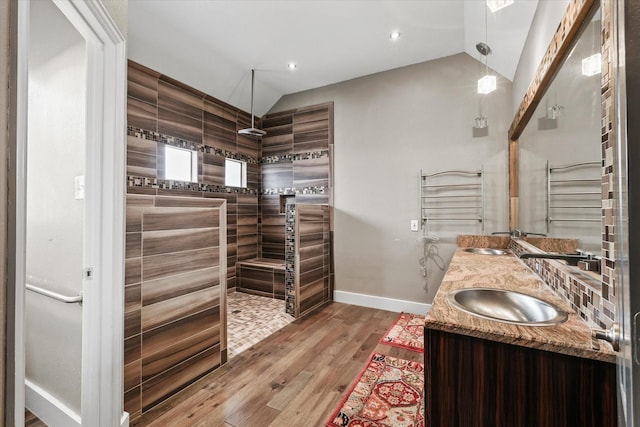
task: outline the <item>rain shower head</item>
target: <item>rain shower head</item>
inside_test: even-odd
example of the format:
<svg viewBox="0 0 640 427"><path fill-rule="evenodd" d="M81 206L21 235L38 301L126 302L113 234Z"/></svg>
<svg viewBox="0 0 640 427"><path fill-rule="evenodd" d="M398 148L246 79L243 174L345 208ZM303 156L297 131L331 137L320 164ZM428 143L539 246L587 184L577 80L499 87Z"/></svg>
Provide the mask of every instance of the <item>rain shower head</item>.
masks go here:
<svg viewBox="0 0 640 427"><path fill-rule="evenodd" d="M238 130L238 134L253 137L260 137L265 136L267 132L261 129L255 128L254 105L254 80L255 70L251 69L251 126L252 127Z"/></svg>
<svg viewBox="0 0 640 427"><path fill-rule="evenodd" d="M238 134L255 137L261 137L265 135L266 135L266 131L257 128L251 127L252 128L247 128L239 130Z"/></svg>
<svg viewBox="0 0 640 427"><path fill-rule="evenodd" d="M476 44L476 48L481 55L486 56L491 53L491 49L488 44L487 44L483 42L480 42Z"/></svg>

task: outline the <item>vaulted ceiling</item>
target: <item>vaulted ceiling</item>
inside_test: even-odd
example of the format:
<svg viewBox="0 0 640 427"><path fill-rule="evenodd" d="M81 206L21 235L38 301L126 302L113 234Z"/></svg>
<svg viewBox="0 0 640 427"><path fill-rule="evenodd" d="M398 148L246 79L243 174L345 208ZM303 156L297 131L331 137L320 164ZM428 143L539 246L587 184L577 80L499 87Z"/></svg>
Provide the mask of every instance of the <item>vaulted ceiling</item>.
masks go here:
<svg viewBox="0 0 640 427"><path fill-rule="evenodd" d="M494 13L488 11L484 0L407 0L385 1L337 0L129 0L129 57L134 60L246 111L250 110L250 69L256 69L255 110L257 115L263 115L281 96L396 68L465 52L480 61L481 57L475 47L476 43L487 41L493 52L488 58L488 66L508 79L512 79L537 5L537 0L517 0L511 5ZM401 34L397 41L388 37L393 30ZM290 62L298 64L295 70L287 69Z"/></svg>

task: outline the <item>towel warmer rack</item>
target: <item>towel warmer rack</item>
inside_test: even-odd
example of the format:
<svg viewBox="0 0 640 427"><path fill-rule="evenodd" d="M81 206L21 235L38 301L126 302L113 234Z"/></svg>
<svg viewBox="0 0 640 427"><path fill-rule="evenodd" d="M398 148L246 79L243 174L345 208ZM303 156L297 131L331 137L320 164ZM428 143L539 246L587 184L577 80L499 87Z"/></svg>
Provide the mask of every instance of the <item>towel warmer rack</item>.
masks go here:
<svg viewBox="0 0 640 427"><path fill-rule="evenodd" d="M485 221L484 215L485 209L484 172L482 168L481 170L444 170L429 174L420 171L421 205L421 219L423 228L427 228L430 222L476 222L480 224L483 234Z"/></svg>
<svg viewBox="0 0 640 427"><path fill-rule="evenodd" d="M578 222L601 223L601 217L589 216L582 213L594 212L601 209L601 178L600 171L601 161L580 162L559 166L551 166L548 160L546 166L547 189L546 206L547 213L546 217L547 233L549 233L553 222ZM587 177L572 175L579 168L587 169ZM557 216L559 208L568 211L567 216ZM569 201L561 204L557 196L563 196ZM593 172L594 178L590 176Z"/></svg>

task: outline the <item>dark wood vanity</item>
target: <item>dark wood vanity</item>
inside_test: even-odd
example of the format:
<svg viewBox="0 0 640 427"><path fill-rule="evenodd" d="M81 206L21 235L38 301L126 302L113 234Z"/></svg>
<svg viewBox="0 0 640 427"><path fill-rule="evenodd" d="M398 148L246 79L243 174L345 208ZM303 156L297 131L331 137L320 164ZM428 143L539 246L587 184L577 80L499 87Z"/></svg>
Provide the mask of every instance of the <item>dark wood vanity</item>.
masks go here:
<svg viewBox="0 0 640 427"><path fill-rule="evenodd" d="M534 349L425 328L425 385L427 426L582 426L605 427L617 425L615 364L611 363Z"/></svg>

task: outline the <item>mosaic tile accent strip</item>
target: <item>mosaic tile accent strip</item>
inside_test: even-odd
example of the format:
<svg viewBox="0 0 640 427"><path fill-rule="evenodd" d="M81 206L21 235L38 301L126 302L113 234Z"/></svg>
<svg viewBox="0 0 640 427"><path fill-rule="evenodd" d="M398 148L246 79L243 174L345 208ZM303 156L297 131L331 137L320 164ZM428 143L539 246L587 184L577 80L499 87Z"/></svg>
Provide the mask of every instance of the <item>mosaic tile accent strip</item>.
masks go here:
<svg viewBox="0 0 640 427"><path fill-rule="evenodd" d="M616 74L614 68L616 51L613 43L615 2L611 0L602 0L602 7L601 29L602 53L601 94L602 98L602 154L603 158L602 185L602 253L603 261L601 265L603 306L601 323L611 325L616 321L617 311L614 303L617 289L615 266L615 230L614 193L615 159L618 155L614 152L616 138L614 122L616 116L615 103Z"/></svg>
<svg viewBox="0 0 640 427"><path fill-rule="evenodd" d="M262 189L262 195L283 195L306 194L327 194L331 190L325 186L309 186L311 187L294 188L266 188Z"/></svg>
<svg viewBox="0 0 640 427"><path fill-rule="evenodd" d="M536 274L558 295L568 302L575 311L586 321L590 324L607 330L612 324L612 315L615 308L611 302L604 298L603 292L604 288L602 282L588 273L579 271L574 267L563 266L558 267L559 263L548 260L531 258L521 260ZM512 239L509 248L516 255L528 252L542 252L531 244L519 239Z"/></svg>
<svg viewBox="0 0 640 427"><path fill-rule="evenodd" d="M285 303L281 300L258 296L242 292L235 292L228 295L227 302L228 315L227 320L227 333L228 357L232 358L273 334L295 320L293 316L285 313Z"/></svg>
<svg viewBox="0 0 640 427"><path fill-rule="evenodd" d="M282 162L290 162L296 160L305 160L321 158L329 158L330 154L329 150L321 150L323 151L309 152L305 153L289 154L277 156L270 156L262 157L260 161L261 164L270 164Z"/></svg>
<svg viewBox="0 0 640 427"><path fill-rule="evenodd" d="M286 313L295 316L296 314L296 268L295 264L296 246L296 208L295 204L287 204L285 210L286 219L285 226L285 297Z"/></svg>
<svg viewBox="0 0 640 427"><path fill-rule="evenodd" d="M259 194L257 189L249 188L229 187L181 181L165 180L155 178L139 177L128 175L127 178L127 187L148 188L156 189L177 190L206 192L217 193L231 193L255 195Z"/></svg>
<svg viewBox="0 0 640 427"><path fill-rule="evenodd" d="M127 129L127 136L132 136L138 138L155 142L159 142L176 147L189 149L195 151L217 155L232 159L244 161L250 164L260 164L259 160L250 156L245 155L215 147L159 133L154 131L128 126Z"/></svg>

